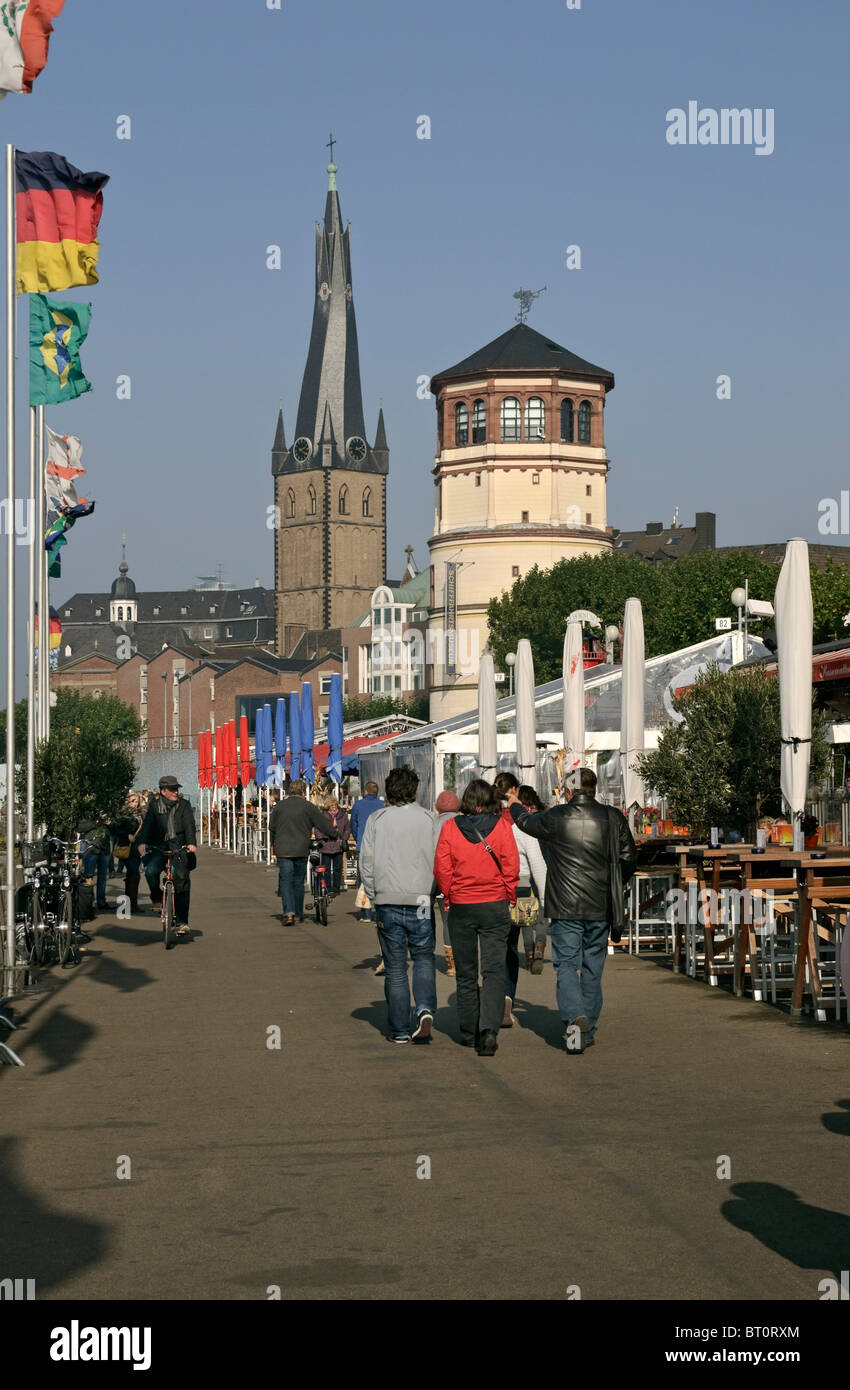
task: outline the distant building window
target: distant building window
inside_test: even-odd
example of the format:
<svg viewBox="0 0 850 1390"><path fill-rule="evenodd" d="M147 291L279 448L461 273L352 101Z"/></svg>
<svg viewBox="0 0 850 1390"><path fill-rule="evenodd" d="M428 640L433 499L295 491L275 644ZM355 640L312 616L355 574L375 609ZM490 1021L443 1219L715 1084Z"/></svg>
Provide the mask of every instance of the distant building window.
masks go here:
<svg viewBox="0 0 850 1390"><path fill-rule="evenodd" d="M586 484L586 496L589 497L592 495L592 484Z"/></svg>
<svg viewBox="0 0 850 1390"><path fill-rule="evenodd" d="M514 565L512 568L512 577L519 577L520 569L518 565Z"/></svg>
<svg viewBox="0 0 850 1390"><path fill-rule="evenodd" d="M363 493L362 506L362 515L365 517L369 517L372 515L371 510L371 488L366 488Z"/></svg>
<svg viewBox="0 0 850 1390"><path fill-rule="evenodd" d="M469 426L469 418L468 409L465 403L459 402L455 408L455 442L456 446L464 446L468 444Z"/></svg>
<svg viewBox="0 0 850 1390"><path fill-rule="evenodd" d="M566 442L570 443L574 442L574 415L573 402L568 399L563 399L561 405L561 442Z"/></svg>
<svg viewBox="0 0 850 1390"><path fill-rule="evenodd" d="M521 518L523 523L529 523L529 515L530 515L528 511L522 511Z"/></svg>
<svg viewBox="0 0 850 1390"><path fill-rule="evenodd" d="M501 440L511 442L520 440L521 414L519 401L513 397L503 399L500 409L501 429Z"/></svg>
<svg viewBox="0 0 850 1390"><path fill-rule="evenodd" d="M578 432L578 444L590 445L591 440L591 405L589 401L582 401L579 407Z"/></svg>
<svg viewBox="0 0 850 1390"><path fill-rule="evenodd" d="M484 399L478 399L473 403L472 426L472 444L480 444L486 442L486 409Z"/></svg>
<svg viewBox="0 0 850 1390"><path fill-rule="evenodd" d="M289 487L287 495L287 514L288 518L294 518L296 514L296 501L294 491Z"/></svg>
<svg viewBox="0 0 850 1390"><path fill-rule="evenodd" d="M102 616L102 609L98 607L98 608L95 609L95 616L98 617Z"/></svg>
<svg viewBox="0 0 850 1390"><path fill-rule="evenodd" d="M226 630L226 635L228 638L232 636L232 631L231 627L227 627Z"/></svg>
<svg viewBox="0 0 850 1390"><path fill-rule="evenodd" d="M315 515L317 511L317 500L315 490L311 484L308 490L308 506L307 510L309 515Z"/></svg>
<svg viewBox="0 0 850 1390"><path fill-rule="evenodd" d="M215 615L217 609L217 605L210 605L209 611L211 615Z"/></svg>
<svg viewBox="0 0 850 1390"><path fill-rule="evenodd" d="M212 627L204 627L204 637L207 639L211 639L214 635L214 631Z"/></svg>
<svg viewBox="0 0 850 1390"><path fill-rule="evenodd" d="M156 606L153 609L153 616L159 616L160 612L160 607Z"/></svg>
<svg viewBox="0 0 850 1390"><path fill-rule="evenodd" d="M393 686L395 690L400 691L401 689L401 677L396 675L393 679Z"/></svg>
<svg viewBox="0 0 850 1390"><path fill-rule="evenodd" d="M475 473L475 486L479 488L482 484L482 477L481 473Z"/></svg>
<svg viewBox="0 0 850 1390"><path fill-rule="evenodd" d="M526 440L533 441L545 439L545 405L543 399L538 397L530 397L526 404L525 415L525 426Z"/></svg>
<svg viewBox="0 0 850 1390"><path fill-rule="evenodd" d="M331 685L332 677L328 675L320 677L319 691L320 695L324 695L329 696L331 692Z"/></svg>
<svg viewBox="0 0 850 1390"><path fill-rule="evenodd" d="M215 683L214 678L210 678L210 701L213 702L215 697Z"/></svg>
<svg viewBox="0 0 850 1390"><path fill-rule="evenodd" d="M348 515L348 491L347 486L343 485L340 489L339 494L339 515Z"/></svg>
<svg viewBox="0 0 850 1390"><path fill-rule="evenodd" d="M541 476L539 472L532 473L532 485L539 485L541 480Z"/></svg>
<svg viewBox="0 0 850 1390"><path fill-rule="evenodd" d="M146 689L142 689L140 693L140 704L145 705L147 702L147 693Z"/></svg>
<svg viewBox="0 0 850 1390"><path fill-rule="evenodd" d="M69 608L64 609L64 616L67 618L71 617L71 612L73 611Z"/></svg>
<svg viewBox="0 0 850 1390"><path fill-rule="evenodd" d="M184 606L182 606L180 611L183 616L187 615L188 613L188 607Z"/></svg>
<svg viewBox="0 0 850 1390"><path fill-rule="evenodd" d="M72 656L72 650L71 646L66 644L65 649L65 654L66 658Z"/></svg>
<svg viewBox="0 0 850 1390"><path fill-rule="evenodd" d="M586 514L586 524L591 526L592 522L592 515L589 511Z"/></svg>
<svg viewBox="0 0 850 1390"><path fill-rule="evenodd" d="M118 621L123 621L123 607L119 606L117 609L117 617Z"/></svg>

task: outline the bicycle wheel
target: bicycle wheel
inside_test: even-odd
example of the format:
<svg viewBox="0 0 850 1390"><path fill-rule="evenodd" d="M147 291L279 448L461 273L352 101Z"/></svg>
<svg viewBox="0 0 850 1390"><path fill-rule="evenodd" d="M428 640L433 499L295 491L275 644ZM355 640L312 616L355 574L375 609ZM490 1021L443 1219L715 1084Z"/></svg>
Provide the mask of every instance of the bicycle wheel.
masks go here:
<svg viewBox="0 0 850 1390"><path fill-rule="evenodd" d="M171 949L174 944L173 928L174 918L174 902L173 897L174 891L172 882L168 881L164 884L162 914L164 943L167 950Z"/></svg>
<svg viewBox="0 0 850 1390"><path fill-rule="evenodd" d="M317 903L317 919L323 925L327 925L328 919L328 912L327 905L328 901L327 894L322 892Z"/></svg>
<svg viewBox="0 0 850 1390"><path fill-rule="evenodd" d="M42 964L44 952L44 925L42 919L42 913L40 896L37 890L33 890L29 904L27 924L27 944L29 948L31 961L38 965Z"/></svg>
<svg viewBox="0 0 850 1390"><path fill-rule="evenodd" d="M57 925L57 940L58 962L61 967L65 965L71 953L72 939L74 920L74 911L73 894L71 889L67 889L63 892L60 916Z"/></svg>

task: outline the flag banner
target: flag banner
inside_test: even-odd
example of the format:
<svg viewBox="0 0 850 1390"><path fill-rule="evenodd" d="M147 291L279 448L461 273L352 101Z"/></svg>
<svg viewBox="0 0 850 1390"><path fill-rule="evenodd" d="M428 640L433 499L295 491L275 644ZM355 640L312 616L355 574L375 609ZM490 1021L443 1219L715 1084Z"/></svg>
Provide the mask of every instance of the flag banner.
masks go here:
<svg viewBox="0 0 850 1390"><path fill-rule="evenodd" d="M39 293L98 283L97 266L99 250L97 235L103 202L102 190L110 176L98 172L84 173L56 153L16 151L17 293Z"/></svg>
<svg viewBox="0 0 850 1390"><path fill-rule="evenodd" d="M77 479L85 474L85 469L81 468L82 444L77 437L68 435L60 436L47 426L48 456L45 468L45 492L49 518L51 512L58 514L64 504L68 506L87 505L87 499L78 495L75 485Z"/></svg>
<svg viewBox="0 0 850 1390"><path fill-rule="evenodd" d="M55 608L51 606L49 610L50 615L49 622L49 665L51 670L58 669L59 651L61 643L62 625ZM38 667L38 631L39 627L38 606L36 603L34 625L35 660L36 668Z"/></svg>
<svg viewBox="0 0 850 1390"><path fill-rule="evenodd" d="M34 80L46 66L52 22L62 11L64 0L4 0L0 7L0 101L9 93L31 93Z"/></svg>
<svg viewBox="0 0 850 1390"><path fill-rule="evenodd" d="M80 349L87 335L91 317L91 305L67 302L51 301L39 294L30 298L30 406L58 404L72 400L91 389L91 384L84 375L79 355Z"/></svg>
<svg viewBox="0 0 850 1390"><path fill-rule="evenodd" d="M75 507L63 509L50 526L45 537L44 545L46 550L53 551L67 544L66 534L75 524L79 518L93 513L95 509L95 503L93 502L85 506L81 504Z"/></svg>

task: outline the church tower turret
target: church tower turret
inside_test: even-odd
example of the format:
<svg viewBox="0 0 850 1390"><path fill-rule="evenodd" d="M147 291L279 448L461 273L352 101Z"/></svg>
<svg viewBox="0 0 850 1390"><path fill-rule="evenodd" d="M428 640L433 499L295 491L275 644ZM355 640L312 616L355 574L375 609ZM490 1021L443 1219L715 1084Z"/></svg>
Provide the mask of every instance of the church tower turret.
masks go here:
<svg viewBox="0 0 850 1390"><path fill-rule="evenodd" d="M281 411L272 453L276 511L275 556L276 627L278 652L285 654L284 630L296 628L321 629L344 626L368 608L372 591L384 581L386 560L386 485L389 457L382 411L373 447L366 440L352 282L349 226L343 228L336 182L337 165L328 164L329 183L323 224L316 227L315 258L315 298L311 337L301 389L293 444L287 449Z"/></svg>

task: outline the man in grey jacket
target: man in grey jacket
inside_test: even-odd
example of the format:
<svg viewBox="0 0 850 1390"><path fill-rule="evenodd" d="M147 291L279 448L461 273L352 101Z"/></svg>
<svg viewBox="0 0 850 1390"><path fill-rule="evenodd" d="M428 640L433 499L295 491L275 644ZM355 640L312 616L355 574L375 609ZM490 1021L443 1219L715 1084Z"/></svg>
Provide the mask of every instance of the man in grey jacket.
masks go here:
<svg viewBox="0 0 850 1390"><path fill-rule="evenodd" d="M313 828L318 828L325 836L332 837L337 833L329 819L305 798L305 783L301 781L291 782L288 796L274 805L269 822L270 836L279 867L279 892L282 902L284 925L292 925L296 916L303 921L304 892L307 862Z"/></svg>
<svg viewBox="0 0 850 1390"><path fill-rule="evenodd" d="M367 820L360 849L360 872L365 892L377 911L380 944L385 967L385 993L388 1009L389 1036L395 1043L429 1043L436 1004L435 931L433 904L434 883L433 864L440 824L437 816L415 802L419 778L411 768L394 768L385 779L386 808L373 812ZM412 981L415 1020L411 1030L411 1001L407 975L408 951L413 961Z"/></svg>

